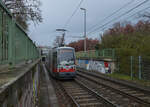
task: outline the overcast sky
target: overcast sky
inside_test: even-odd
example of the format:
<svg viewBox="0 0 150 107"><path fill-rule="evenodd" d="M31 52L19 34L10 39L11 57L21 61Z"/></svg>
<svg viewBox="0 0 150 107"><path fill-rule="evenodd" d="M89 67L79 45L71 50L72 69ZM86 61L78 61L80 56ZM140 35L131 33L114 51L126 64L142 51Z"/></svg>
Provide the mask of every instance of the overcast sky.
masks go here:
<svg viewBox="0 0 150 107"><path fill-rule="evenodd" d="M37 43L39 45L45 45L49 46L53 44L54 38L60 34L55 31L58 28L63 28L66 22L72 14L81 0L41 0L42 4L41 8L43 17L43 22L35 27L32 23L30 26L30 32L29 32L31 39ZM92 26L96 24L100 25L99 26L104 24L115 18L115 19L122 14L137 5L144 1L145 0L84 0L80 7L82 7L87 9L87 31L90 31ZM72 41L77 40L77 38L72 38L69 36L82 36L83 32L83 13L84 12L79 9L78 10L69 23L66 29L68 30L67 34L66 35L65 42L68 43ZM115 22L127 20L128 21L134 21L136 17L134 17L130 18L131 15L149 6L150 2L147 2L141 6L130 13L114 21L106 26L104 30L107 29L112 26ZM134 1L131 3L125 8L121 10L116 14L108 19L102 22L101 21L114 12L123 6L132 1ZM96 32L96 33L88 35L88 37L93 38L98 38L99 40L99 33L100 33L102 29L101 29Z"/></svg>

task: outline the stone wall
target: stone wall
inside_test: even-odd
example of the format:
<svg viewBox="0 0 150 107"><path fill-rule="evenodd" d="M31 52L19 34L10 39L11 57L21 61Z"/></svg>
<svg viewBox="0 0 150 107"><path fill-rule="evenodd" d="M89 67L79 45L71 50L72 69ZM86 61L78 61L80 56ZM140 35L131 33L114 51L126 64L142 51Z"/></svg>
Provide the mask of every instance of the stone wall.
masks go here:
<svg viewBox="0 0 150 107"><path fill-rule="evenodd" d="M90 70L93 71L91 70L97 71L103 73L105 73L112 72L110 73L114 72L115 68L115 62L109 61L105 61L91 60L92 59L88 60L89 59L85 60L79 59L77 61L77 65L81 68L88 69L86 70ZM108 67L106 67L106 64L108 64Z"/></svg>
<svg viewBox="0 0 150 107"><path fill-rule="evenodd" d="M27 71L18 77L14 80L2 87L0 87L2 90L0 92L0 107L34 107L36 106L36 102L39 85L40 81L39 83L40 70L41 72L40 64L39 62L32 64L29 65L33 65L29 67Z"/></svg>

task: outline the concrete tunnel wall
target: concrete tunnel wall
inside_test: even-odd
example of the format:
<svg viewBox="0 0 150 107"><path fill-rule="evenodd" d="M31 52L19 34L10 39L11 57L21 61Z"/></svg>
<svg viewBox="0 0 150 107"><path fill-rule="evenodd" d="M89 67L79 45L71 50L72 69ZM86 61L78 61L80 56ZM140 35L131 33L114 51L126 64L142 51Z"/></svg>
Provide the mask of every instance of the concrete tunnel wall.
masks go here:
<svg viewBox="0 0 150 107"><path fill-rule="evenodd" d="M86 59L78 59L77 61L76 59L77 65L78 67L83 68L87 70L93 71L97 71L103 73L107 73L109 68L111 72L111 73L115 71L115 62L111 61L101 61L89 59L84 60ZM108 65L108 67L106 67L106 62Z"/></svg>

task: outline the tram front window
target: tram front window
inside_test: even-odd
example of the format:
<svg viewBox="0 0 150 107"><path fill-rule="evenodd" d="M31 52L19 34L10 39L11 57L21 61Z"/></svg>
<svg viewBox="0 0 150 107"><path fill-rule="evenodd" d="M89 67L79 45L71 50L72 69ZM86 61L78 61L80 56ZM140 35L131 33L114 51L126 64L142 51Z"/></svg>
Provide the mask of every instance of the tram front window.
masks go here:
<svg viewBox="0 0 150 107"><path fill-rule="evenodd" d="M69 49L71 50L68 49L66 50L60 50L59 53L58 57L58 61L60 65L71 65L75 64L75 61L74 54L73 50Z"/></svg>

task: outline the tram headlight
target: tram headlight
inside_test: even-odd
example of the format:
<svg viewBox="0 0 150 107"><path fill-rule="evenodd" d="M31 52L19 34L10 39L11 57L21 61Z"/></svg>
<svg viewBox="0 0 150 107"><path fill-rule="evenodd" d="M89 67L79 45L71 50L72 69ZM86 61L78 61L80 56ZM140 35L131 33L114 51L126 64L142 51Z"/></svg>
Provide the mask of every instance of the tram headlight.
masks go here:
<svg viewBox="0 0 150 107"><path fill-rule="evenodd" d="M75 70L76 70L76 67L74 66L70 67Z"/></svg>
<svg viewBox="0 0 150 107"><path fill-rule="evenodd" d="M57 69L57 72L59 72L59 69Z"/></svg>

